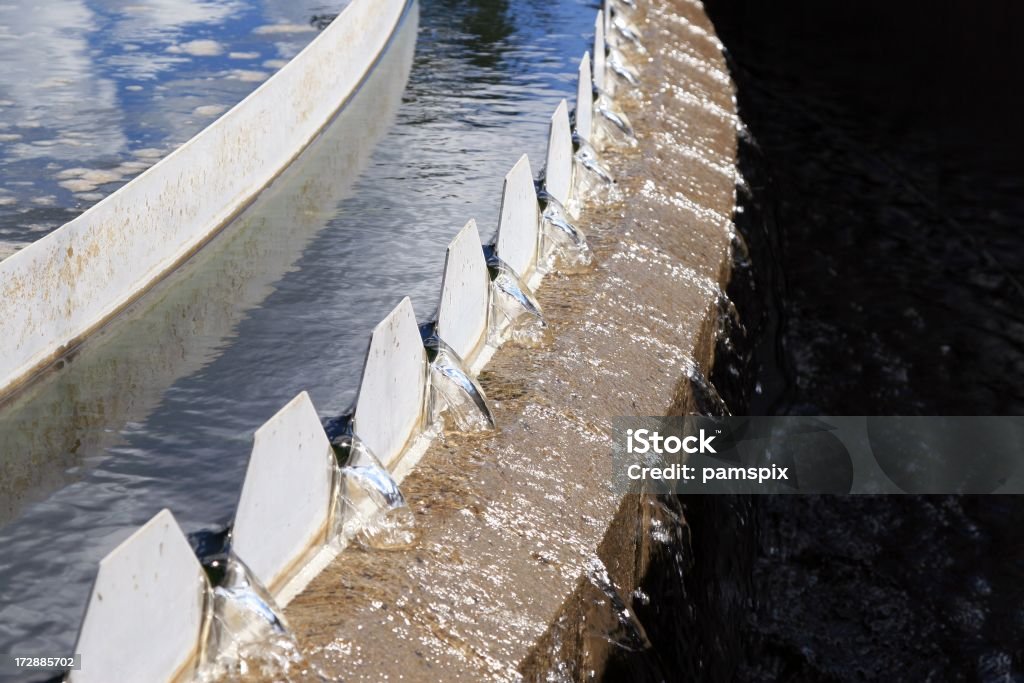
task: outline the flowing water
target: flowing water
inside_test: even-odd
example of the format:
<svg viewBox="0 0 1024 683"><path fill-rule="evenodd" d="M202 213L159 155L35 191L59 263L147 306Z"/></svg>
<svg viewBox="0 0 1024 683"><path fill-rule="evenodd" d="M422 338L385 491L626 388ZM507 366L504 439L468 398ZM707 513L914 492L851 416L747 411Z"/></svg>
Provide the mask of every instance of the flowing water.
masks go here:
<svg viewBox="0 0 1024 683"><path fill-rule="evenodd" d="M305 663L297 643L280 609L270 594L245 564L229 550L225 555L206 565L211 576L215 581L208 598L207 633L199 670L195 676L197 683L209 683L250 680L254 677L291 679L300 676L305 680L317 680L318 676Z"/></svg>
<svg viewBox="0 0 1024 683"><path fill-rule="evenodd" d="M538 347L548 338L547 325L540 306L530 288L509 266L492 255L488 260L488 266L492 277L490 326L488 344L496 348L507 341L529 347Z"/></svg>
<svg viewBox="0 0 1024 683"><path fill-rule="evenodd" d="M541 191L538 195L545 204L541 217L541 255L538 266L544 271L555 270L566 273L580 272L588 268L592 263L593 255L587 243L585 234L571 222L566 209L553 197Z"/></svg>
<svg viewBox="0 0 1024 683"><path fill-rule="evenodd" d="M1 408L0 423L0 651L70 652L98 560L162 507L171 508L187 531L224 528L235 508L255 430L300 390L308 390L322 415L342 415L354 396L370 331L405 294L412 297L421 321L431 316L437 304L445 246L469 217L478 218L485 241L494 235L504 175L525 151L540 169L551 114L561 97L573 98L578 58L590 47L594 8L582 0L425 0L415 8L369 80L330 128L245 214L176 274L64 362L61 369ZM0 136L1 150L0 239L22 243L61 224L206 124L217 108L234 103L301 46L341 5L290 3L253 7L229 0L188 3L53 3L19 14L35 28L16 29L13 19L0 24L24 38L25 53L1 40L6 72L0 79ZM61 68L62 85L31 111L8 111L36 100L23 92L41 82L39 50L65 47L71 57L49 60Z"/></svg>
<svg viewBox="0 0 1024 683"><path fill-rule="evenodd" d="M549 116L558 100L575 92L575 61L588 45L594 10L588 3L529 0L423 0L361 92L302 159L221 237L49 377L0 409L0 651L70 651L97 560L159 509L170 506L188 531L224 528L237 501L253 431L298 391L308 389L323 414L340 415L351 403L370 329L407 293L424 321L435 308L445 245L469 216L480 220L485 239L493 234L503 176L524 150L540 165ZM767 20L744 2L717 1L708 5L732 57L747 133L735 244L734 282L720 304L717 360L710 378L693 362L685 369L702 413L1020 412L1020 253L1010 228L1020 225L1020 177L1009 164L993 174L985 156L1019 158L1008 143L976 153L962 140L939 138L916 105L860 112L841 96L851 81L869 93L882 79L886 105L948 83L934 74L914 91L900 68L932 68L914 55L909 23L893 33L898 59L867 61L868 87L859 81L866 43L853 30L886 32L874 21L813 22L787 2L771 10L802 29ZM607 608L589 635L615 645L607 680L861 680L895 675L924 680L1016 680L1022 669L1024 560L1014 531L1024 519L1016 499L876 499L703 497L649 500L654 569L638 591L623 596L597 563L588 568L593 598ZM46 5L0 17L4 63L18 66L0 77L0 256L66 221L188 137L297 51L338 8L299 3L256 9L228 0L182 3ZM373 464L347 464L348 499L376 500L370 515L342 532L371 549L404 547L415 539L404 499ZM570 268L587 269L592 255L564 209L548 202L545 225ZM1017 107L993 101L994 86L973 99L989 118L955 109L942 115L1000 122ZM980 77L985 45L971 44L966 66L942 62L962 85ZM628 142L629 123L603 94L597 112L611 135ZM812 73L824 41L854 73ZM627 88L635 65L613 54L614 88ZM269 604L236 573L237 604ZM697 140L675 149L717 170ZM692 205L703 220L732 228L728 217ZM722 76L696 60L692 66L716 80ZM623 17L617 33L636 48Z"/></svg>
<svg viewBox="0 0 1024 683"><path fill-rule="evenodd" d="M495 421L483 390L456 352L434 334L429 341L433 347L428 349L428 354L433 356L429 365L430 407L429 413L433 421L445 420L452 429L464 432L475 432L493 430L495 426Z"/></svg>
<svg viewBox="0 0 1024 683"><path fill-rule="evenodd" d="M390 473L370 451L355 437L351 437L347 462L339 468L339 486L333 543L346 544L354 541L364 548L380 550L406 548L416 541L415 521L404 495Z"/></svg>
<svg viewBox="0 0 1024 683"><path fill-rule="evenodd" d="M1020 92L1000 86L1020 73L1021 55L1013 29L1022 19L1018 4L953 2L921 8L885 2L835 3L708 0L707 8L728 51L745 125L741 161L749 189L740 187L737 225L750 245L750 262L739 255L730 290L747 332L720 338L712 382L733 412L754 414L1015 415L1024 407L1023 249L1019 237L1024 218ZM633 603L654 647L638 656L620 652L605 678L615 680L802 681L922 680L1006 682L1024 680L1024 500L1012 496L856 497L792 496L746 498L702 496L659 503L679 506L680 520L663 519L648 530L653 538L678 537L657 554L643 590L650 604Z"/></svg>

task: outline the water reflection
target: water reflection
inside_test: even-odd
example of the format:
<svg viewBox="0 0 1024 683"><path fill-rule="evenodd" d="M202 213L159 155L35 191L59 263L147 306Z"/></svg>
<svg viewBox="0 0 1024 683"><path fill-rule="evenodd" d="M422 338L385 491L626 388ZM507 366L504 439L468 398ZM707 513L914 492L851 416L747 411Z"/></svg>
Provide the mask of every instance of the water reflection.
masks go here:
<svg viewBox="0 0 1024 683"><path fill-rule="evenodd" d="M494 70L500 68L505 51L508 47L507 39L515 30L508 0L494 0L490 2L467 3L457 0L443 0L436 5L451 12L458 20L457 25L463 34L459 42L465 47L472 48L464 57L473 65L482 69Z"/></svg>
<svg viewBox="0 0 1024 683"><path fill-rule="evenodd" d="M161 505L161 495L149 495L164 482L191 489L199 479L212 489L237 492L248 447L241 433L232 439L238 446L222 450L220 458L231 457L234 467L219 468L216 461L199 462L194 452L170 458L183 437L172 429L167 435L168 444L146 453L131 449L132 435L140 431L179 378L198 373L237 338L239 323L274 290L274 283L290 270L345 196L394 118L410 67L417 23L413 15L365 86L320 138L245 214L173 276L139 301L53 373L0 409L0 523L9 523L0 532L0 545L10 552L0 566L0 643L15 644L32 635L31 642L62 643L74 632L96 561L135 525ZM187 410L182 431L195 420Z"/></svg>
<svg viewBox="0 0 1024 683"><path fill-rule="evenodd" d="M183 143L254 89L317 34L311 19L321 7L317 0L270 0L256 5L235 0L80 0L36 2L16 0L0 5L0 153L0 243L7 244L0 257L58 227L154 163L176 145ZM348 3L331 3L336 12Z"/></svg>
<svg viewBox="0 0 1024 683"><path fill-rule="evenodd" d="M394 125L387 127L405 76L380 76L382 85L365 88L365 121L349 127L357 142L330 147L284 190L270 189L248 215L249 227L234 227L207 248L224 255L204 254L107 332L102 343L90 345L36 397L17 407L0 433L11 435L1 460L37 463L41 479L24 481L0 538L0 651L31 649L61 651L70 647L97 559L162 506L171 507L187 532L226 523L233 513L255 429L300 390L308 390L322 414L342 414L354 396L370 330L408 293L424 320L436 307L447 242L468 217L478 218L485 240L494 234L503 176L524 151L542 160L550 114L559 100L574 93L578 59L589 46L594 9L583 2L473 1L462 3L423 2L414 68ZM258 70L280 45L310 37L300 10L239 10L214 29L182 33L173 43L210 39L226 46L220 56L190 57L191 63ZM491 12L501 8L507 33L495 44L463 30L473 12ZM373 145L360 126L372 124L387 132L349 192L344 189ZM477 53L500 46L502 59L489 65L475 60ZM231 35L250 35L253 47L237 48ZM236 48L259 53L234 59ZM149 101L153 118L164 100ZM316 155L330 137L310 148ZM308 16L336 11L319 7Z"/></svg>

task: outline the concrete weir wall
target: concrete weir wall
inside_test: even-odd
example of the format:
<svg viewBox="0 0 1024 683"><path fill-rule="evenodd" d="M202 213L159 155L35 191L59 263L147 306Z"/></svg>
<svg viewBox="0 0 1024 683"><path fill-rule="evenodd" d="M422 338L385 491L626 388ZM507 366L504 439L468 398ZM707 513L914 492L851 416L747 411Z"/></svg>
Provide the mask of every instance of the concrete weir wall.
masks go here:
<svg viewBox="0 0 1024 683"><path fill-rule="evenodd" d="M661 415L688 411L692 406L684 369L689 359L708 369L712 361L719 289L730 273L730 232L735 193L736 120L732 86L717 38L699 3L688 0L638 0L638 10L628 15L649 51L645 56L618 42L641 76L638 91L616 81L615 98L635 126L639 146L597 145L618 183L614 199L585 202L577 225L586 231L594 254L595 267L583 274L547 276L538 296L551 331L551 343L540 348L501 347L480 377L492 405L499 431L486 435L449 435L431 446L401 485L415 513L420 538L413 549L387 552L344 552L290 603L285 613L312 663L341 680L548 680L548 672L600 670L608 643L599 634L586 635L591 620L587 575L602 564L622 595L629 595L644 574L646 501L610 492L610 421L617 415Z"/></svg>
<svg viewBox="0 0 1024 683"><path fill-rule="evenodd" d="M730 272L737 120L731 82L711 26L696 0L645 0L637 9L598 10L594 54L581 59L574 118L563 100L552 115L541 197L533 189L529 160L512 156L504 186L495 260L487 260L475 220L469 220L448 247L438 318L425 338L408 297L400 302L371 335L355 410L348 428L329 442L309 396L301 393L257 431L234 523L231 551L286 611L308 669L339 680L509 680L542 678L556 670L600 672L608 641L586 637L588 577L601 576L626 594L637 585L646 565L645 500L610 491L610 429L614 416L672 414L691 409L687 378L694 364L710 368L720 294ZM210 584L169 511L162 512L103 560L77 644L86 668L71 673L71 681L170 680L195 674L198 659L209 662L224 594ZM348 548L338 522L363 508L340 495L354 466L374 468L374 481L397 480L415 520L415 540L385 552ZM391 33L385 17L405 3L377 2L378 14L356 0L333 26L353 17L353 31ZM444 412L475 407L483 427L471 433L444 430ZM535 322L540 313L529 288L545 277L538 295L547 327L540 337L515 337L519 318ZM611 120L632 120L636 142ZM345 32L355 46L366 46L365 36ZM601 163L618 179L612 186Z"/></svg>
<svg viewBox="0 0 1024 683"><path fill-rule="evenodd" d="M296 157L354 92L388 42L409 0L353 0L332 24L287 65L217 121L146 172L69 223L0 263L0 397L30 378L125 307L205 243Z"/></svg>

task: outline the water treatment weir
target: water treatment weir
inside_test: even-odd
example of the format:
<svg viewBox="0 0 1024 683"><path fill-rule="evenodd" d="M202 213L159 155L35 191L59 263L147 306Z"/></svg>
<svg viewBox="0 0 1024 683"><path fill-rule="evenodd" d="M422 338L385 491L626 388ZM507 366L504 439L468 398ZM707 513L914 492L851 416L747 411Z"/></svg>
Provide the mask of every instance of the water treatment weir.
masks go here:
<svg viewBox="0 0 1024 683"><path fill-rule="evenodd" d="M541 168L551 112L562 97L574 99L577 60L592 42L593 10L573 3L423 3L407 16L365 84L313 146L231 226L46 377L9 401L0 416L5 476L0 650L70 650L98 560L161 508L171 508L186 531L221 527L233 517L255 429L299 391L308 390L321 415L340 415L355 395L369 330L407 293L421 316L435 309L447 243L467 218L477 217L485 242L493 237L503 176L524 151ZM709 364L717 287L727 279L736 120L727 73L709 24L697 4L656 1L633 16L653 59L642 66L639 98L620 87L618 99L638 128L639 149L605 153L620 185L612 201L586 206L579 223L591 236L598 264L590 273L549 278L539 293L552 330L550 344L540 349L502 348L481 377L499 420L498 435L448 437L433 445L404 484L422 538L407 552L345 552L286 611L309 658L328 673L376 680L389 671L413 679L528 676L583 656L549 627L583 609L570 598L600 558L624 593L637 581L635 523L644 513L608 492L603 456L611 416L685 410L687 358Z"/></svg>

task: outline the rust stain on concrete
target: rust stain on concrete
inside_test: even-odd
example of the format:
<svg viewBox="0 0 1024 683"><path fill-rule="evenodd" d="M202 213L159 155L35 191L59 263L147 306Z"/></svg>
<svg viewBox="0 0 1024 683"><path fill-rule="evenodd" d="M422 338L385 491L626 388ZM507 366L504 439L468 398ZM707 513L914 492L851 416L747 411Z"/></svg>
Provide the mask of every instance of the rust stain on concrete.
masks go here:
<svg viewBox="0 0 1024 683"><path fill-rule="evenodd" d="M644 499L616 495L610 488L610 421L618 415L662 415L687 411L690 400L683 369L690 358L707 367L712 361L717 298L729 275L731 219L735 194L736 116L731 81L713 29L698 3L685 0L652 0L633 17L650 51L649 59L623 48L643 75L640 93L619 86L617 100L636 125L639 148L604 156L619 180L617 199L588 203L579 225L589 234L597 264L585 274L548 277L539 295L552 329L551 343L540 349L501 348L482 377L500 428L496 435L449 435L433 445L402 485L419 525L420 539L411 549L389 552L348 549L290 604L286 612L308 659L328 675L344 680L491 680L540 679L560 663L575 671L600 669L604 653L585 635L587 569L600 560L625 595L637 585L645 564Z"/></svg>

